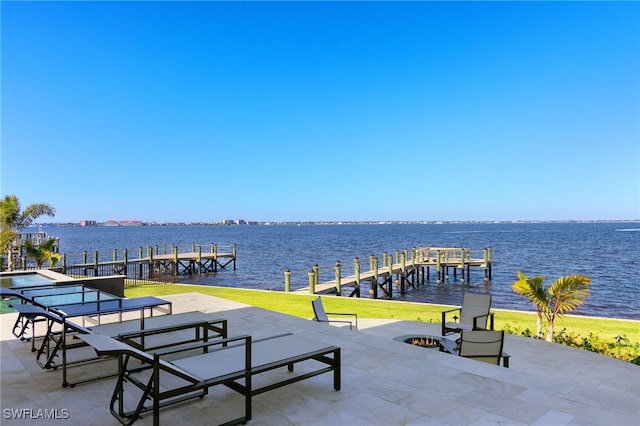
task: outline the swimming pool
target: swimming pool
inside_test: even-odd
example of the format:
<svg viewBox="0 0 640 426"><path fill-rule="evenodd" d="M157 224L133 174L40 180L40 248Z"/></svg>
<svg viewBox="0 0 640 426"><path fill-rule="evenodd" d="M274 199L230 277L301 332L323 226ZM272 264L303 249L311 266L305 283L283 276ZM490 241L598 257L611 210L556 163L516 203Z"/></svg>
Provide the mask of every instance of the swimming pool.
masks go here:
<svg viewBox="0 0 640 426"><path fill-rule="evenodd" d="M16 272L0 273L0 287L6 288L37 287L52 286L58 284L66 284L73 279L60 274L49 271L44 272L48 275L39 273L34 271L35 272ZM4 298L0 302L0 314L15 312L10 305L16 300L11 300L8 298Z"/></svg>
<svg viewBox="0 0 640 426"><path fill-rule="evenodd" d="M20 274L0 275L0 287L8 288L11 287L28 287L37 286L52 285L55 281L37 273L23 273L25 274Z"/></svg>
<svg viewBox="0 0 640 426"><path fill-rule="evenodd" d="M125 297L124 290L124 276L89 277L85 278L73 278L60 273L49 270L37 270L39 271L19 272L6 272L0 273L0 287L5 288L11 288L15 290L28 290L38 292L42 289L51 288L55 288L54 292L65 292L59 287L73 288L69 286L83 286L100 292L99 299ZM0 302L0 314L14 311L10 306L10 301L15 302L15 299L10 299L4 296ZM90 290L84 296L74 296L64 300L62 303L76 303L75 298L79 297L83 301L88 301Z"/></svg>
<svg viewBox="0 0 640 426"><path fill-rule="evenodd" d="M39 306L48 307L91 302L111 300L116 300L120 298L111 294L83 285L76 285L70 284L62 286L38 286L34 288L30 287L14 288L16 292L21 294L25 301Z"/></svg>

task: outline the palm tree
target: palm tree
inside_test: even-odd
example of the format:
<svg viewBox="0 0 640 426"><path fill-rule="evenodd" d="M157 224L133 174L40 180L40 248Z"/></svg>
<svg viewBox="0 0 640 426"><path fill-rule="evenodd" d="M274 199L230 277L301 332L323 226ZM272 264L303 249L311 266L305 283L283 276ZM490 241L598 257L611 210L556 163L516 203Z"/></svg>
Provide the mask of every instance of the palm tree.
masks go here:
<svg viewBox="0 0 640 426"><path fill-rule="evenodd" d="M19 199L14 195L6 195L0 202L0 252L6 252L7 256L8 270L12 269L13 263L13 257L12 248L16 237L20 230L32 224L34 220L43 215L54 216L56 211L52 206L46 203L38 203L30 205L21 211Z"/></svg>
<svg viewBox="0 0 640 426"><path fill-rule="evenodd" d="M37 269L42 269L45 261L49 262L50 267L54 267L61 258L60 254L54 252L53 249L56 242L55 238L50 238L49 240L36 246L29 240L24 241L24 246L26 250L27 256L35 260L36 261Z"/></svg>
<svg viewBox="0 0 640 426"><path fill-rule="evenodd" d="M542 284L545 278L544 276L538 276L530 278L518 271L519 280L514 282L512 286L513 291L528 298L532 304L533 303L536 308L537 314L537 327L536 338L541 339L543 338L543 327L542 320L543 312L548 305L547 296L546 292Z"/></svg>
<svg viewBox="0 0 640 426"><path fill-rule="evenodd" d="M529 278L520 272L518 272L519 280L514 282L512 285L514 292L527 297L536 307L538 316L537 323L537 337L542 339L542 315L547 319L547 326L546 341L552 342L554 333L554 323L555 319L575 309L584 303L590 293L590 288L591 278L580 275L571 275L559 278L551 284L548 288L544 288L542 284L545 276L537 276L533 278Z"/></svg>
<svg viewBox="0 0 640 426"><path fill-rule="evenodd" d="M548 295L548 305L544 312L547 322L547 341L553 341L554 327L554 322L555 318L573 310L582 305L590 294L590 288L591 278L580 275L569 275L558 279L550 285L547 291Z"/></svg>

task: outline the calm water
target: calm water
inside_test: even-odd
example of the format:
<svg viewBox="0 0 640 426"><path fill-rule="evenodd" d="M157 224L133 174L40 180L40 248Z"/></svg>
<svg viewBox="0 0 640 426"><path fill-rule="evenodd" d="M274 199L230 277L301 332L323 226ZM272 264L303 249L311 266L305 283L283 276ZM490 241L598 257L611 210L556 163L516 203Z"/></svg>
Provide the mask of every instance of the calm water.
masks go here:
<svg viewBox="0 0 640 426"><path fill-rule="evenodd" d="M544 275L546 286L562 275L583 274L592 278L591 295L586 304L575 313L587 315L640 319L640 223L575 223L569 224L548 223L536 224L338 225L266 226L97 227L93 228L67 227L48 227L44 229L49 235L60 238L61 252L67 253L70 264L79 258L81 251L99 252L101 261L111 260L115 248L120 254L124 248L129 249L129 258L137 258L139 246L160 246L160 251L174 243L184 252L190 251L192 243L203 246L203 251L208 251L210 243L216 243L222 252L234 242L237 246L237 270L230 266L214 275L188 277L184 282L221 286L284 290L284 270L292 270L292 288L301 288L308 284L307 273L315 263L321 267L322 279L331 279L336 259L343 263L345 277L353 272L353 258L361 258L362 272L369 269L369 256L373 254L381 259L383 251L389 253L414 247L466 247L476 251L472 257L482 257L482 248L491 247L493 251L493 280L484 284L481 268L472 269L470 283L449 282L439 285L431 283L396 298L412 301L460 305L463 291L488 292L493 295L493 306L497 308L532 310L525 299L513 293L510 287L520 270L529 276Z"/></svg>

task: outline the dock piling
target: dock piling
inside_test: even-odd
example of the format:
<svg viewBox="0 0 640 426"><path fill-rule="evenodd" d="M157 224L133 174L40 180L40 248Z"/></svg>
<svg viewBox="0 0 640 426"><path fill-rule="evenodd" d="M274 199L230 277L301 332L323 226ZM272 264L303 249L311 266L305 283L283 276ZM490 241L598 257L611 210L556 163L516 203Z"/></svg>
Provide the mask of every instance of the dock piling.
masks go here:
<svg viewBox="0 0 640 426"><path fill-rule="evenodd" d="M232 253L233 265L233 269L236 270L236 261L237 257L236 250L236 245L237 244L233 243L232 248Z"/></svg>
<svg viewBox="0 0 640 426"><path fill-rule="evenodd" d="M285 292L290 292L291 288L291 272L288 268L285 272Z"/></svg>
<svg viewBox="0 0 640 426"><path fill-rule="evenodd" d="M485 249L483 259L473 258L471 249L463 248L414 248L410 249L397 250L391 254L387 252L382 253L382 264L380 265L377 257L373 254L369 256L369 271L362 272L359 257L354 258L353 275L345 277L342 273L342 266L339 260L334 266L335 279L320 283L320 267L316 264L313 268L313 290L320 292L334 291L338 294L342 294L342 288L347 286L354 288L348 297L360 297L362 280L368 281L371 285L369 295L373 298L384 297L392 300L394 287L404 295L410 288L416 289L422 283L430 282L430 266L436 267L437 285L450 281L449 273L453 271L452 282L458 281L458 270L460 270L461 280L463 284L471 281L471 267L480 267L484 269L486 282L491 273L491 249ZM379 290L383 290L384 296L379 295ZM309 287L301 291L311 291Z"/></svg>
<svg viewBox="0 0 640 426"><path fill-rule="evenodd" d="M376 299L378 295L378 285L379 287L378 277L379 273L378 272L378 259L373 253L370 257L371 271L372 269L373 274L371 286L372 288L372 295L374 299Z"/></svg>
<svg viewBox="0 0 640 426"><path fill-rule="evenodd" d="M354 260L354 266L355 284L355 288L354 293L356 297L360 297L360 262L358 257L357 256Z"/></svg>
<svg viewBox="0 0 640 426"><path fill-rule="evenodd" d="M314 270L310 270L308 273L309 289L309 293L311 294L315 294L315 274Z"/></svg>
<svg viewBox="0 0 640 426"><path fill-rule="evenodd" d="M214 272L217 272L217 264L218 266L217 257L217 245L215 244L211 244L211 250L213 257ZM234 270L235 268L235 261L234 263Z"/></svg>

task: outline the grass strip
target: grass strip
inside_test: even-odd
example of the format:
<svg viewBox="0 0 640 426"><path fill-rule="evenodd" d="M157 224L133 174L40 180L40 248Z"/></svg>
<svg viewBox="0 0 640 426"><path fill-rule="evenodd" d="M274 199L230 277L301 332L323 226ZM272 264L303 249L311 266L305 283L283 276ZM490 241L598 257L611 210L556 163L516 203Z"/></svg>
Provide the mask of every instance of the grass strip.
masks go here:
<svg viewBox="0 0 640 426"><path fill-rule="evenodd" d="M273 291L181 284L163 284L159 285L144 285L125 288L126 297L155 296L159 297L188 292L196 292L239 302L272 311L302 318L313 318L313 313L310 302L318 296ZM342 312L357 313L358 317L440 323L442 311L456 306L388 300L326 296L322 299L326 310L330 312ZM592 333L607 341L613 341L616 336L626 337L632 345L640 342L640 321L571 315L566 315L555 320L555 328L556 334L564 328L569 332L585 337ZM495 314L495 328L499 330L508 327L522 330L529 329L535 332L536 322L536 314L532 312L492 309Z"/></svg>

